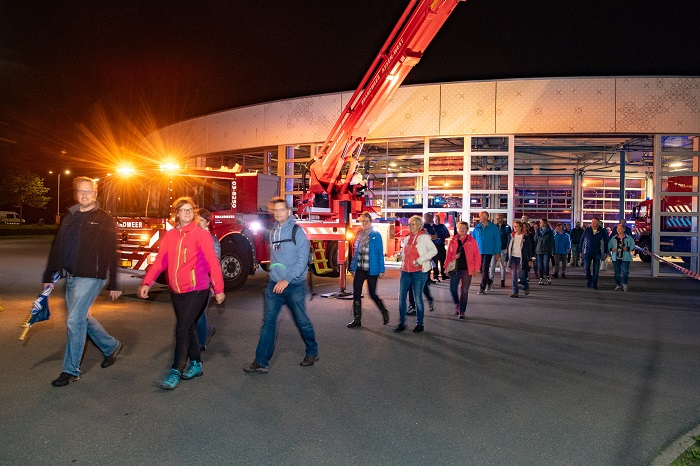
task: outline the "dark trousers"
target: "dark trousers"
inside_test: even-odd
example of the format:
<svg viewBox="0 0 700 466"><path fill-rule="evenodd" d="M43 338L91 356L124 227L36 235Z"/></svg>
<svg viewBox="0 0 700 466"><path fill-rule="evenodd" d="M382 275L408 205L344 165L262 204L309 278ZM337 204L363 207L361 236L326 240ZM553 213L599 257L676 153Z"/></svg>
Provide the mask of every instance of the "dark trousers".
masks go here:
<svg viewBox="0 0 700 466"><path fill-rule="evenodd" d="M439 276L440 272L441 273L446 276L445 263L446 253L446 249L444 245L440 244L436 244L437 254L434 258L435 264L433 271L433 277L436 281Z"/></svg>
<svg viewBox="0 0 700 466"><path fill-rule="evenodd" d="M191 360L201 361L200 348L196 333L196 323L209 297L209 289L182 293L177 293L171 292L171 297L176 316L176 324L175 335L176 339L175 352L172 368L177 370L184 371L188 358Z"/></svg>
<svg viewBox="0 0 700 466"><path fill-rule="evenodd" d="M480 286L480 290L486 290L487 285L491 284L489 277L489 270L491 262L493 255L491 254L482 254L482 263L481 268L482 276Z"/></svg>
<svg viewBox="0 0 700 466"><path fill-rule="evenodd" d="M382 302L376 293L378 277L377 275L370 275L369 272L359 268L354 272L353 283L353 300L356 302L361 302L362 292L364 282L367 281L369 294L371 298L380 310Z"/></svg>
<svg viewBox="0 0 700 466"><path fill-rule="evenodd" d="M450 289L454 303L459 306L459 313L464 315L468 304L468 292L471 282L472 277L467 270L455 270L450 276Z"/></svg>

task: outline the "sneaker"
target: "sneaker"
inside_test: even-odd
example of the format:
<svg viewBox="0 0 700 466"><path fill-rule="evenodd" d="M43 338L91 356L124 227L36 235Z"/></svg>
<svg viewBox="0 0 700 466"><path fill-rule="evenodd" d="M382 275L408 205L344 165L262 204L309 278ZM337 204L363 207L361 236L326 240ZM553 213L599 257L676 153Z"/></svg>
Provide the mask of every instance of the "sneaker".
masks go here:
<svg viewBox="0 0 700 466"><path fill-rule="evenodd" d="M546 279L548 285L551 285L551 281L552 281L550 276L547 276Z"/></svg>
<svg viewBox="0 0 700 466"><path fill-rule="evenodd" d="M554 273L552 277L555 278L559 278L559 277L558 273Z"/></svg>
<svg viewBox="0 0 700 466"><path fill-rule="evenodd" d="M430 312L434 312L435 310L435 305L434 301L430 301L428 302L429 306L429 310Z"/></svg>
<svg viewBox="0 0 700 466"><path fill-rule="evenodd" d="M407 311L405 315L412 316L416 315L416 308L413 306L409 306Z"/></svg>
<svg viewBox="0 0 700 466"><path fill-rule="evenodd" d="M300 364L300 366L308 367L313 365L320 359L318 355L314 356L312 356L306 355Z"/></svg>
<svg viewBox="0 0 700 466"><path fill-rule="evenodd" d="M540 278L538 284L539 285L543 285L544 283L544 279Z"/></svg>
<svg viewBox="0 0 700 466"><path fill-rule="evenodd" d="M490 291L492 289L492 285L490 283L486 285L486 291Z"/></svg>
<svg viewBox="0 0 700 466"><path fill-rule="evenodd" d="M66 386L76 381L80 380L79 376L74 375L64 372L62 372L56 379L51 382L51 385L55 387L61 387Z"/></svg>
<svg viewBox="0 0 700 466"><path fill-rule="evenodd" d="M524 293L526 296L529 295L529 289L525 289L524 292Z"/></svg>
<svg viewBox="0 0 700 466"><path fill-rule="evenodd" d="M518 298L518 294L513 293L513 294L510 295L511 298Z"/></svg>
<svg viewBox="0 0 700 466"><path fill-rule="evenodd" d="M454 314L455 316L460 314L460 307L458 303L456 306L455 304L455 309Z"/></svg>
<svg viewBox="0 0 700 466"><path fill-rule="evenodd" d="M628 292L629 289L627 284L624 284L623 287L622 286L624 292Z"/></svg>
<svg viewBox="0 0 700 466"><path fill-rule="evenodd" d="M616 285L614 289L614 291L622 291L622 289L623 289L621 285Z"/></svg>
<svg viewBox="0 0 700 466"><path fill-rule="evenodd" d="M254 361L248 365L243 367L243 371L250 373L268 373L269 371L268 367L264 367L259 364L255 361Z"/></svg>
<svg viewBox="0 0 700 466"><path fill-rule="evenodd" d="M202 361L191 361L189 367L186 371L181 374L181 380L189 380L196 377L202 376L203 374Z"/></svg>
<svg viewBox="0 0 700 466"><path fill-rule="evenodd" d="M479 295L481 295L485 294L485 290L481 289L478 289L480 290L476 293Z"/></svg>
<svg viewBox="0 0 700 466"><path fill-rule="evenodd" d="M505 280L501 280L501 285L500 283L501 288L504 288L505 286Z"/></svg>
<svg viewBox="0 0 700 466"><path fill-rule="evenodd" d="M405 331L406 329L406 325L404 324L399 324L394 330L395 333L399 333Z"/></svg>
<svg viewBox="0 0 700 466"><path fill-rule="evenodd" d="M181 371L175 369L171 369L170 373L164 382L160 386L162 389L171 390L175 389L179 383L182 373Z"/></svg>
<svg viewBox="0 0 700 466"><path fill-rule="evenodd" d="M465 318L465 314L464 313L460 313L458 318L462 320L466 319Z"/></svg>
<svg viewBox="0 0 700 466"><path fill-rule="evenodd" d="M566 278L565 272L564 274L563 272L561 278L564 279Z"/></svg>
<svg viewBox="0 0 700 466"><path fill-rule="evenodd" d="M420 333L424 331L424 326L422 325L416 325L416 326L413 330L414 333Z"/></svg>
<svg viewBox="0 0 700 466"><path fill-rule="evenodd" d="M428 284L431 285L435 285L437 282L431 279L428 279Z"/></svg>
<svg viewBox="0 0 700 466"><path fill-rule="evenodd" d="M450 277L446 274L442 274L441 276L442 280L449 281L450 279Z"/></svg>
<svg viewBox="0 0 700 466"><path fill-rule="evenodd" d="M113 352L113 353L105 357L101 365L102 368L106 368L109 367L115 363L118 355L122 350L123 346L121 342L118 342L118 346L117 347Z"/></svg>

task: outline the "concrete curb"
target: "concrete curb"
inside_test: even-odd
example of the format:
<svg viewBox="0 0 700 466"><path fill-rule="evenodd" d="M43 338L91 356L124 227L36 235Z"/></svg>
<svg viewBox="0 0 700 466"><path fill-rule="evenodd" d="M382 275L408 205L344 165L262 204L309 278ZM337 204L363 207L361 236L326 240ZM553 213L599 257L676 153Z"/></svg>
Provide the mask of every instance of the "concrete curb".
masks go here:
<svg viewBox="0 0 700 466"><path fill-rule="evenodd" d="M694 437L700 435L700 426L699 424L682 435L677 439L671 442L669 446L662 451L657 458L652 461L648 466L669 466L674 461L686 450L695 443Z"/></svg>

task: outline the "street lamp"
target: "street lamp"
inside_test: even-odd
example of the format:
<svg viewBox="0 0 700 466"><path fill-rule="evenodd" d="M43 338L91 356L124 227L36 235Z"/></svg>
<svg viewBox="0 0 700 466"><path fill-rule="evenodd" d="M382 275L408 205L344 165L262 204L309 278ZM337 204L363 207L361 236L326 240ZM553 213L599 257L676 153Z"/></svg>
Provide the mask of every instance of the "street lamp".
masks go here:
<svg viewBox="0 0 700 466"><path fill-rule="evenodd" d="M60 224L60 186L61 172L57 172L57 208L56 221L55 219L56 224ZM66 175L70 174L70 170L66 170L62 173L65 173ZM53 171L49 171L49 174L53 174Z"/></svg>

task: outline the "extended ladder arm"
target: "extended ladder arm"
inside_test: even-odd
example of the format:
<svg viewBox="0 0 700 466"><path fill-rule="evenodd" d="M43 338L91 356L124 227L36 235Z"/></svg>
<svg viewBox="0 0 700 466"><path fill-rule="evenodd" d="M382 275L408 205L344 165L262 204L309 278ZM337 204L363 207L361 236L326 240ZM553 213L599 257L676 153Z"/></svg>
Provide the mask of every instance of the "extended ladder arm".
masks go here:
<svg viewBox="0 0 700 466"><path fill-rule="evenodd" d="M311 177L310 190L312 194L326 192L330 195L347 192L349 182L356 169L362 146L373 122L386 105L412 68L417 64L426 48L457 5L461 0L411 0L409 4L339 117L326 140L321 147L316 159L311 168ZM339 188L338 181L345 162L349 162L348 172L344 183Z"/></svg>

